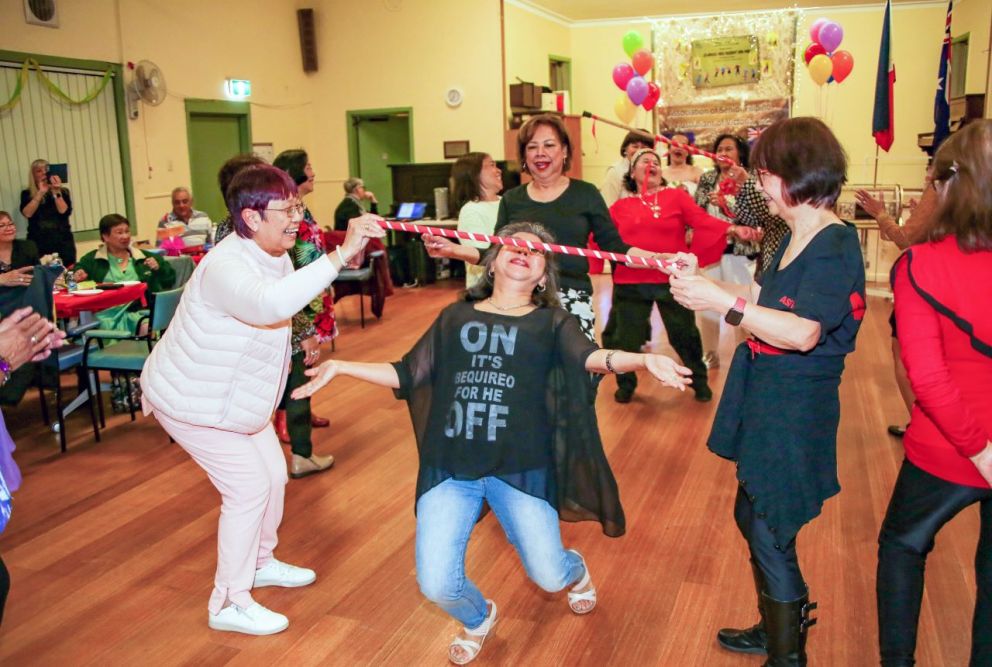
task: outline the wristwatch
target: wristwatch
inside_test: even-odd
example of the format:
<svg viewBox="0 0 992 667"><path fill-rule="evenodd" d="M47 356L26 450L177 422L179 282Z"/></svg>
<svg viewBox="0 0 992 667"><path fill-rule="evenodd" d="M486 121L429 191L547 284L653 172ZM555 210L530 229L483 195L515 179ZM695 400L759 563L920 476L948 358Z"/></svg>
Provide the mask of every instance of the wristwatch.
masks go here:
<svg viewBox="0 0 992 667"><path fill-rule="evenodd" d="M741 323L744 313L744 309L747 303L744 298L738 297L732 307L725 315L724 320L729 324L733 326L737 326Z"/></svg>

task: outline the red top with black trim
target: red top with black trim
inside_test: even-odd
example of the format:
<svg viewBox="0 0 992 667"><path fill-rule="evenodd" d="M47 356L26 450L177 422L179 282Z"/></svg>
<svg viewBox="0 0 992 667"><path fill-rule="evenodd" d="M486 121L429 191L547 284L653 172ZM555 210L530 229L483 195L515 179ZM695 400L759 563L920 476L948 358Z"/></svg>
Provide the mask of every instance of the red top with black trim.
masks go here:
<svg viewBox="0 0 992 667"><path fill-rule="evenodd" d="M718 262L727 244L726 234L730 224L708 214L696 204L686 191L679 188L663 188L653 195L627 197L616 201L610 208L610 213L624 243L646 250L666 253L691 252L697 256L701 267ZM669 276L661 271L630 268L624 265L618 265L614 274L614 282L618 284L668 284ZM686 244L687 227L693 230L691 246Z"/></svg>
<svg viewBox="0 0 992 667"><path fill-rule="evenodd" d="M992 308L992 251L964 253L952 236L939 241L913 246L899 259L892 272L897 329L901 352L916 398L909 426L903 440L907 457L913 464L942 479L959 484L983 488L989 487L969 458L981 451L992 438Z"/></svg>

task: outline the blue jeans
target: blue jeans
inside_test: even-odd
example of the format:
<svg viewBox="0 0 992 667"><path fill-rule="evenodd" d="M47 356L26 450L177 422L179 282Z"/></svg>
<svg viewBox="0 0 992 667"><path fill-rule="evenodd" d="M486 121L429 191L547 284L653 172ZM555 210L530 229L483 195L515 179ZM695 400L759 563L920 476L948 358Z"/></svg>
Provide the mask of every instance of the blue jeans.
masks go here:
<svg viewBox="0 0 992 667"><path fill-rule="evenodd" d="M493 476L470 481L446 480L421 496L417 503L416 558L418 584L423 594L469 629L477 628L485 620L488 610L486 600L472 581L465 577L465 557L468 541L485 500L494 512L510 542L518 552L529 578L546 592L557 592L578 582L584 574L582 559L576 552L566 551L562 545L557 512L544 500L525 494Z"/></svg>

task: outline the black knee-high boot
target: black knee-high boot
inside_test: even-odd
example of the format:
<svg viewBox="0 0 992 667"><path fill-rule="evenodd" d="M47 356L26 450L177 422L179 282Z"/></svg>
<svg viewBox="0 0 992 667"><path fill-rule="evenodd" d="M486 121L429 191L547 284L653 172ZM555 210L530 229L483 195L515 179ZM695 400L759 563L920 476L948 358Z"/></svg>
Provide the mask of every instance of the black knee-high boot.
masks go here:
<svg viewBox="0 0 992 667"><path fill-rule="evenodd" d="M803 667L807 666L806 644L808 627L816 623L816 619L810 619L809 612L816 608L816 603L810 603L808 593L802 597L792 601L777 601L762 593L767 639L768 660L764 663L764 667Z"/></svg>
<svg viewBox="0 0 992 667"><path fill-rule="evenodd" d="M764 590L764 577L755 561L751 559L751 564L758 602L759 620L757 624L747 629L739 629L725 628L718 631L717 640L721 647L731 651L746 653L763 654L767 652L767 636L765 627Z"/></svg>

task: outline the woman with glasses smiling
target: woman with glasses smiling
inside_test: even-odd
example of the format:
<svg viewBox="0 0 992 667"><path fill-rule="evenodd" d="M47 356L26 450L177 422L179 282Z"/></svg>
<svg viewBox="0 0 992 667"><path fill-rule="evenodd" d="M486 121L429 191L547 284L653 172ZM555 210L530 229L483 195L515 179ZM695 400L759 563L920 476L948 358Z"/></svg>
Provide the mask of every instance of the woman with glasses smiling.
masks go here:
<svg viewBox="0 0 992 667"><path fill-rule="evenodd" d="M291 355L291 317L330 285L344 265L364 248L369 238L384 236L384 231L370 215L352 220L343 245L295 272L288 253L295 246L303 214L296 183L283 170L264 165L245 168L234 177L227 194L227 204L235 230L206 255L187 284L173 320L145 364L141 379L144 412L153 414L167 432L204 469L222 497L218 533L218 561L207 621L212 629L262 635L283 631L288 625L287 618L253 601L251 589L267 586L297 587L312 583L317 575L311 570L282 563L273 556L281 517L288 470L270 419L284 388Z"/></svg>
<svg viewBox="0 0 992 667"><path fill-rule="evenodd" d="M38 251L34 242L27 240L19 240L15 238L16 228L11 216L7 211L0 211L0 289L6 290L26 287L31 283L33 268L39 261ZM0 312L0 316L8 314Z"/></svg>
<svg viewBox="0 0 992 667"><path fill-rule="evenodd" d="M308 397L340 374L394 389L397 397L408 402L418 446L420 465L416 493L416 578L424 595L465 627L449 646L448 659L457 665L473 661L497 620L497 608L464 573L467 543L485 502L489 505L520 556L528 576L546 592L566 590L571 613L586 615L597 605L597 594L584 559L576 550L563 548L558 521L599 521L606 536L619 537L626 528L615 481L603 451L593 406L594 388L589 373L629 372L645 368L664 385L684 390L690 371L666 356L600 349L583 334L579 321L560 308L554 257L539 250L496 244L482 254L483 275L460 301L448 306L403 359L396 363L356 363L332 359L307 373L316 379L293 393L296 398ZM507 225L497 234L538 243L555 241L541 225L523 222Z"/></svg>

